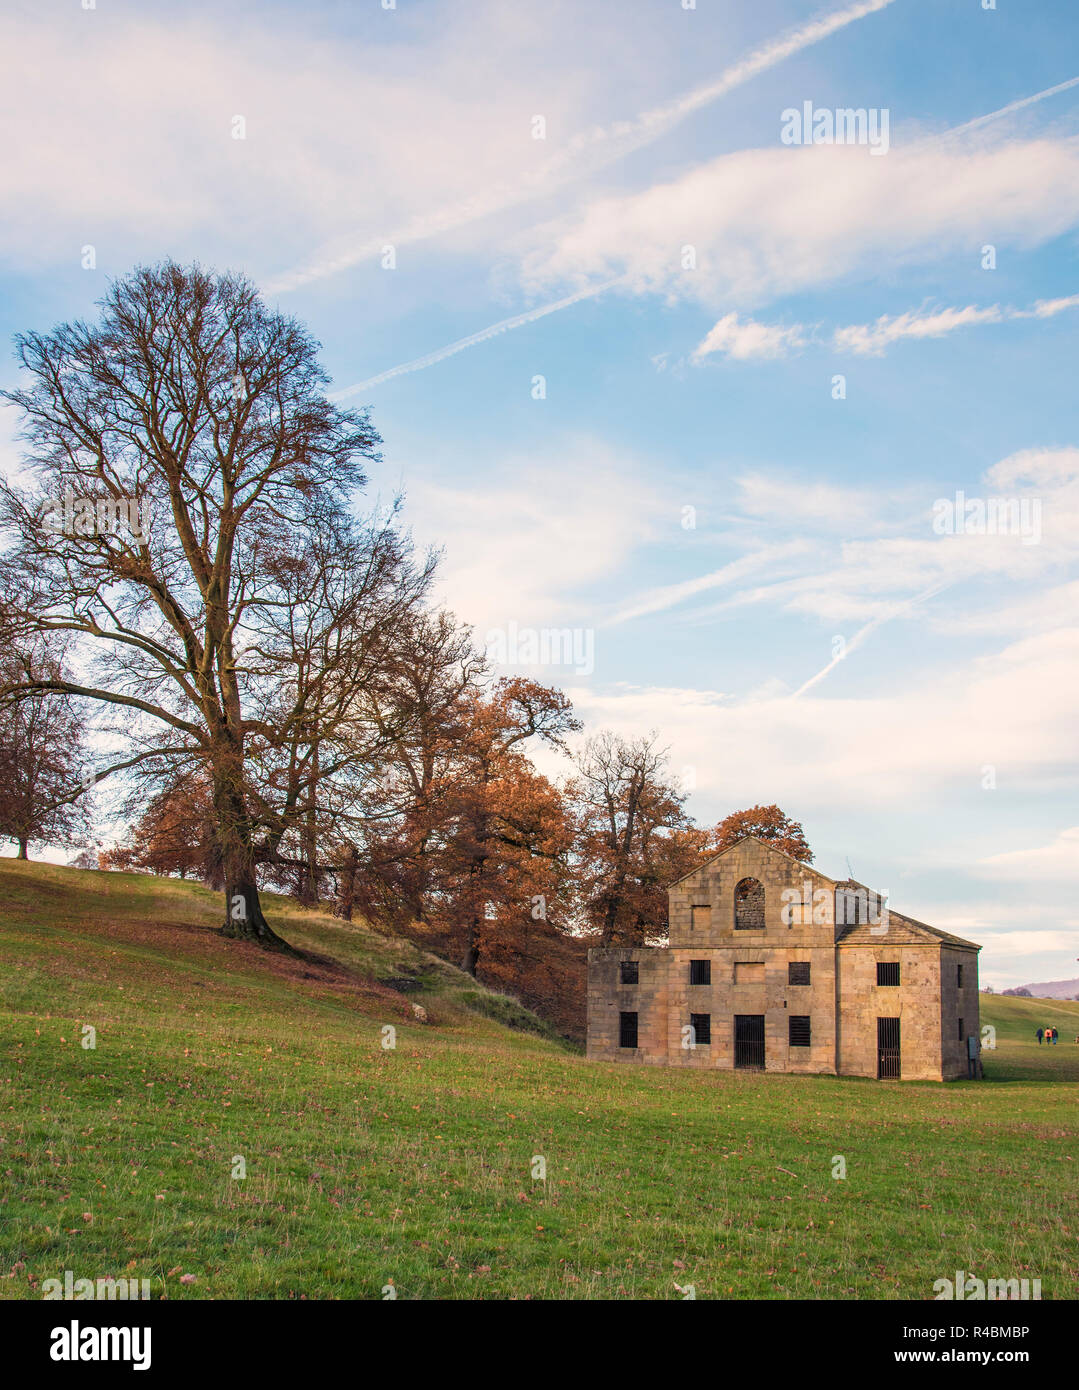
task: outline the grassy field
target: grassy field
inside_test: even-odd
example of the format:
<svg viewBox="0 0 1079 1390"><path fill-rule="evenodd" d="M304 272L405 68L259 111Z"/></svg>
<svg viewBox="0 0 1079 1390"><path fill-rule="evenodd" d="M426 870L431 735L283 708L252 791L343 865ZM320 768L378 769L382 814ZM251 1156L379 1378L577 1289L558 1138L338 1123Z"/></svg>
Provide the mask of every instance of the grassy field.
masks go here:
<svg viewBox="0 0 1079 1390"><path fill-rule="evenodd" d="M1041 1278L1044 1299L1079 1297L1079 1004L984 997L983 1021L996 1027L998 1048L985 1054L986 1083L919 1084L623 1067L588 1063L524 1010L409 945L268 898L272 922L316 960L285 961L215 935L220 901L200 886L146 877L72 870L0 859L0 1298L38 1297L45 1278L150 1277L155 1298L381 1298L391 1284L400 1298L677 1298L692 1284L698 1298L925 1298L959 1267L983 1278ZM1038 1049L1033 1031L1057 1023L1063 1042ZM533 1179L534 1156L545 1159L546 1181ZM835 1156L845 1159L846 1179L832 1178Z"/></svg>

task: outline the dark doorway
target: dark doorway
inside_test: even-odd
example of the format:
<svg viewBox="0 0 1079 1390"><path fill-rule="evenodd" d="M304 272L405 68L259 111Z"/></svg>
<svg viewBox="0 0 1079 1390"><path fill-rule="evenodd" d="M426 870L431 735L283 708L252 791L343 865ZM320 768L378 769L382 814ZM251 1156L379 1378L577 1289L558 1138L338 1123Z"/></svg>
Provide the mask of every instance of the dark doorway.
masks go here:
<svg viewBox="0 0 1079 1390"><path fill-rule="evenodd" d="M877 1019L878 1045L878 1079L898 1079L901 1075L900 1018L882 1018Z"/></svg>
<svg viewBox="0 0 1079 1390"><path fill-rule="evenodd" d="M735 1028L735 1051L734 1064L736 1069L763 1070L765 1066L765 1019L763 1015L736 1015L734 1020Z"/></svg>

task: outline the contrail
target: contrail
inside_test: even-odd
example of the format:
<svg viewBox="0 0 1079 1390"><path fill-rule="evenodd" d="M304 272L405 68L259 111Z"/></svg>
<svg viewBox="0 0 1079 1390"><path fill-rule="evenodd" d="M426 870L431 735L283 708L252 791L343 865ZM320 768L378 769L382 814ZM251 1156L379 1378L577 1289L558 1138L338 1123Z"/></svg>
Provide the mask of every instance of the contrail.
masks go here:
<svg viewBox="0 0 1079 1390"><path fill-rule="evenodd" d="M468 348L484 342L503 333L532 322L587 298L593 297L621 282L626 277L620 278L585 288L554 302L500 321L424 356L391 368L368 379L330 394L330 400L340 400L396 377L422 369Z"/></svg>
<svg viewBox="0 0 1079 1390"><path fill-rule="evenodd" d="M851 23L889 6L895 0L861 0L844 9L811 21L759 47L742 60L722 72L719 77L672 102L645 113L633 123L630 150L653 140L687 117L737 87L796 53L823 40ZM607 138L607 132L602 132L602 138Z"/></svg>
<svg viewBox="0 0 1079 1390"><path fill-rule="evenodd" d="M611 626L666 610L715 587L721 587L740 579L766 564L771 565L793 553L797 553L804 547L800 541L769 546L733 561L710 573L686 581L650 590L601 624Z"/></svg>
<svg viewBox="0 0 1079 1390"><path fill-rule="evenodd" d="M1033 95L1016 101L1000 109L948 130L945 134L950 136L970 131L1066 90L1079 86L1079 75Z"/></svg>
<svg viewBox="0 0 1079 1390"><path fill-rule="evenodd" d="M874 631L883 624L907 611L916 604L934 596L952 585L953 580L934 584L909 599L892 604L882 613L865 624L846 645L842 654L833 658L828 664L808 680L788 698L793 700L798 698L821 681L869 636Z"/></svg>
<svg viewBox="0 0 1079 1390"><path fill-rule="evenodd" d="M432 214L416 217L395 232L367 240L335 254L328 251L312 263L284 272L266 284L267 294L283 293L339 272L381 253L386 245L406 245L461 226L541 196L583 172L592 172L655 141L689 116L768 69L856 21L890 6L896 0L859 0L845 8L813 20L765 43L722 72L717 78L672 101L645 112L633 119L579 133L540 169L513 186L482 193Z"/></svg>

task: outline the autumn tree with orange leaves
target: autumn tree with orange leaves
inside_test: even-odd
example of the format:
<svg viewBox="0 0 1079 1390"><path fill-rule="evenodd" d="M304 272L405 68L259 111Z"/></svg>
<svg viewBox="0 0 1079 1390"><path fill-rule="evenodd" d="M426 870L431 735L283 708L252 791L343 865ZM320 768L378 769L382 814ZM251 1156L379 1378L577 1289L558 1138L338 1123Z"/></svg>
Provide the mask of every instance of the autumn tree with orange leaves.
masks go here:
<svg viewBox="0 0 1079 1390"><path fill-rule="evenodd" d="M714 854L727 848L746 836L754 836L768 842L801 862L812 863L813 853L806 839L802 825L789 817L775 804L755 806L730 814L721 821L710 834L707 847L707 853Z"/></svg>
<svg viewBox="0 0 1079 1390"><path fill-rule="evenodd" d="M223 865L216 845L211 783L207 774L196 771L193 775L180 776L170 781L152 797L141 814L135 819L125 840L99 857L103 869L144 871L160 875L198 878L220 892L224 885Z"/></svg>
<svg viewBox="0 0 1079 1390"><path fill-rule="evenodd" d="M494 955L496 941L504 951L508 938L520 938L530 920L546 920L548 905L564 901L573 828L559 791L532 766L525 749L532 742L563 749L565 736L581 727L563 693L520 677L499 680L488 694L466 696L453 772L453 784L445 799L446 821L441 831L440 884L444 913L462 943L461 968L475 976L481 957Z"/></svg>

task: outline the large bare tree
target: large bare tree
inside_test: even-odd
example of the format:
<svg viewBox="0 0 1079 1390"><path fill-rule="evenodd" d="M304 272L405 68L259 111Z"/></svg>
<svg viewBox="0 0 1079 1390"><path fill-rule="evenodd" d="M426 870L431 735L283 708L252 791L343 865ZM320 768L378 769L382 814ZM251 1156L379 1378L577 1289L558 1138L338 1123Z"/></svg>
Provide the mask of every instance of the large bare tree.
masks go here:
<svg viewBox="0 0 1079 1390"><path fill-rule="evenodd" d="M76 633L85 655L79 679L26 676L7 691L18 700L53 692L121 708L136 751L118 766L174 762L207 769L226 888L225 934L281 949L284 945L265 920L257 889L257 820L245 758L250 740L278 747L282 733L264 717L269 699L259 669L245 666L240 654L277 635L270 617L287 597L280 559L332 533L364 479L363 459L376 459L379 439L365 412L342 411L327 398L316 344L300 324L267 308L246 278L170 263L138 270L109 287L96 324L76 322L16 340L25 382L4 396L23 411L27 457L37 485L27 492L5 484L0 492L0 515L9 545L0 563L0 639L18 651L42 632Z"/></svg>
<svg viewBox="0 0 1079 1390"><path fill-rule="evenodd" d="M638 944L662 932L666 916L666 887L681 874L696 864L705 836L693 827L684 809L685 794L669 780L666 751L658 747L655 734L628 739L607 730L588 740L577 760L577 775L566 790L576 807L579 827L579 879L586 919L602 932L602 944Z"/></svg>

